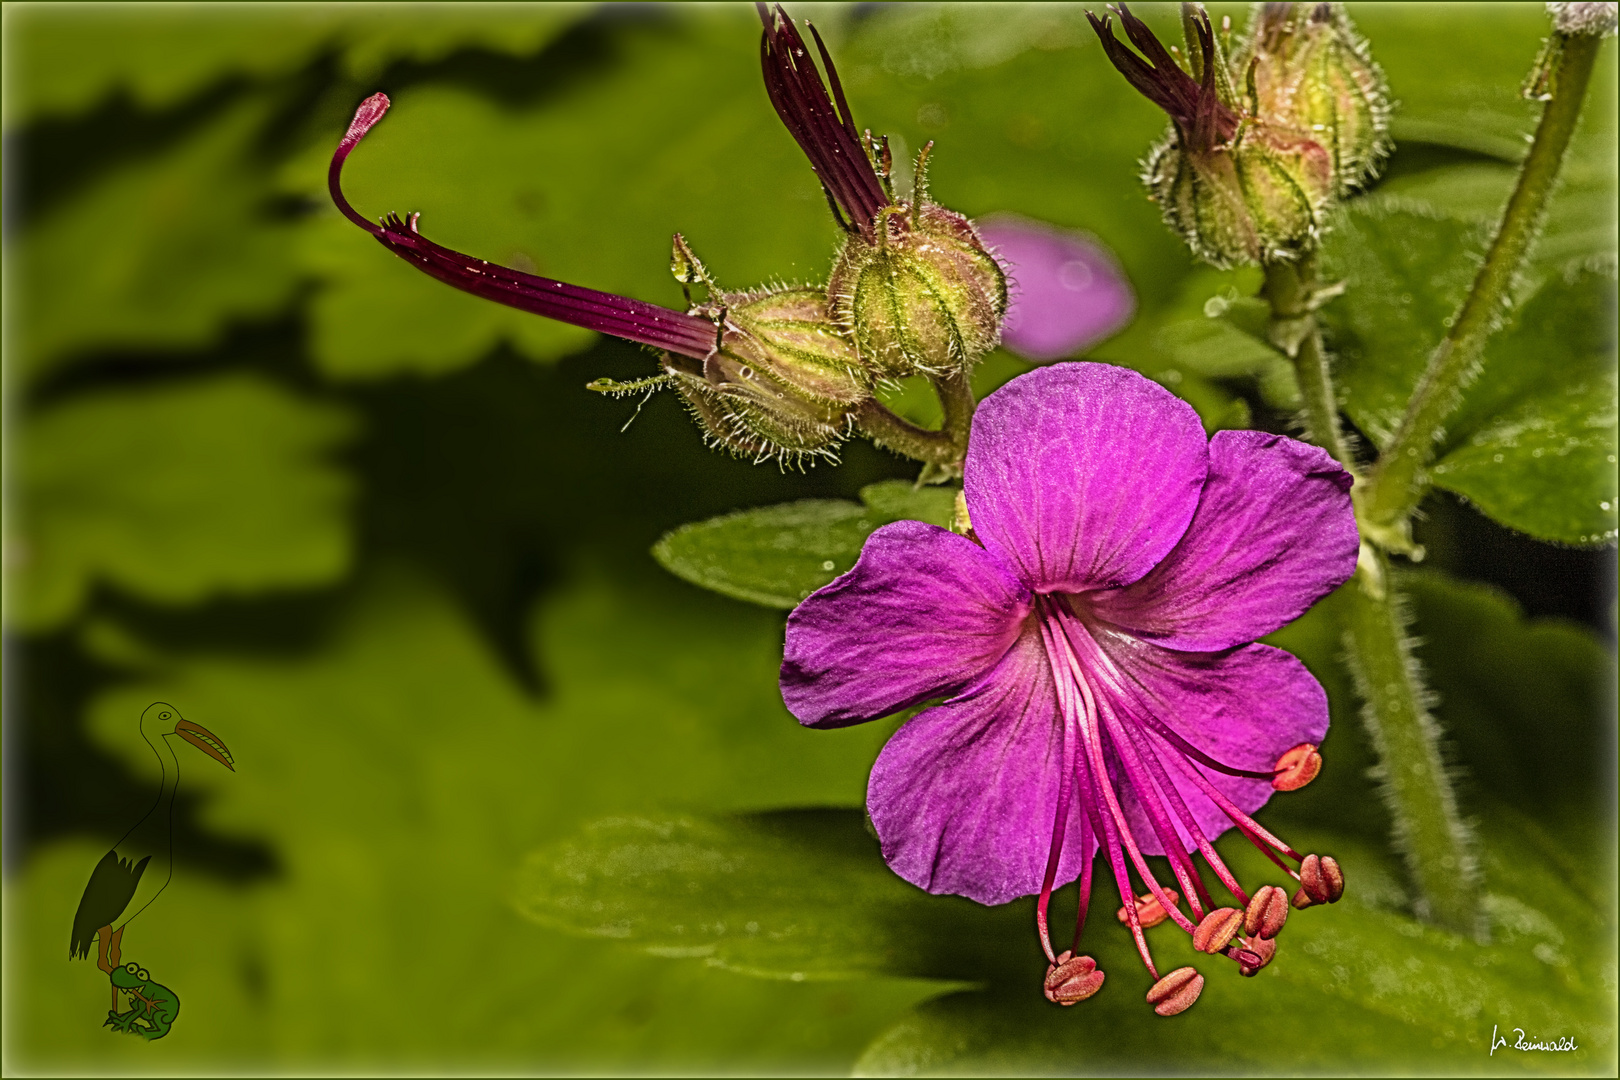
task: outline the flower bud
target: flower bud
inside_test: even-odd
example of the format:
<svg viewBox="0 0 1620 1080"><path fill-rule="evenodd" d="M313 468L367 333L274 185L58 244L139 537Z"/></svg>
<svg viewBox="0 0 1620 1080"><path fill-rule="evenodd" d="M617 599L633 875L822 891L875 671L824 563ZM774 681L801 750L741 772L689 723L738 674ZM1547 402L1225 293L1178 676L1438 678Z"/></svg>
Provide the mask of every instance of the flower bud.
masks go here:
<svg viewBox="0 0 1620 1080"><path fill-rule="evenodd" d="M1005 275L967 218L928 200L926 185L927 146L918 158L916 186L911 203L896 203L879 211L869 231L852 231L830 274L827 289L833 320L852 339L865 367L875 378L896 379L917 373L938 376L964 371L997 344L1009 300Z"/></svg>
<svg viewBox="0 0 1620 1080"><path fill-rule="evenodd" d="M1169 113L1173 128L1145 163L1143 178L1168 223L1202 259L1220 267L1288 259L1313 247L1333 202L1370 177L1387 148L1387 106L1381 74L1337 4L1266 4L1260 6L1246 41L1232 57L1202 10L1186 9L1188 71L1123 4L1118 8L1122 24L1141 57L1115 39L1110 20L1089 16L1111 60L1137 89Z"/></svg>
<svg viewBox="0 0 1620 1080"><path fill-rule="evenodd" d="M854 409L870 397L870 384L850 344L829 320L825 293L812 289L787 287L740 293L723 292L678 232L673 239L671 270L687 296L687 317L713 326L713 344L706 349L665 353L661 382L673 382L712 443L757 460L801 461L806 456L830 456L849 430ZM601 379L592 387L616 394L640 389L647 381L620 385ZM694 305L690 288L695 285L707 290L705 302Z"/></svg>
<svg viewBox="0 0 1620 1080"><path fill-rule="evenodd" d="M1252 71L1250 104L1257 117L1276 127L1289 129L1318 143L1330 156L1334 181L1333 196L1341 198L1372 178L1389 148L1387 136L1389 107L1384 77L1339 3L1267 3L1259 6L1247 41L1234 58L1233 70Z"/></svg>
<svg viewBox="0 0 1620 1080"><path fill-rule="evenodd" d="M829 456L848 433L852 411L870 396L870 388L848 341L837 333L827 316L825 295L812 289L788 289L723 295L692 311L712 317L723 328L718 346L700 365L669 356L664 367L712 441L738 454L757 458L800 459L807 455Z"/></svg>

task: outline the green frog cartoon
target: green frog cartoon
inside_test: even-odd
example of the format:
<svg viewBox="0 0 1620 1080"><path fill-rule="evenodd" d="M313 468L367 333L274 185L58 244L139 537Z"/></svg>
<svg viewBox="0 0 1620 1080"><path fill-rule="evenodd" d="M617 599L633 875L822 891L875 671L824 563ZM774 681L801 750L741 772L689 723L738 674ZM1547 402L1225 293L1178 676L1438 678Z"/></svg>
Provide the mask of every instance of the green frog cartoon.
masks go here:
<svg viewBox="0 0 1620 1080"><path fill-rule="evenodd" d="M167 1034L179 1011L180 1003L174 991L151 980L149 972L133 962L112 969L110 977L115 993L115 1008L109 1012L103 1026L111 1025L115 1031L140 1035L149 1040L161 1038ZM127 995L131 1006L127 1012L116 1012L116 994L119 990Z"/></svg>

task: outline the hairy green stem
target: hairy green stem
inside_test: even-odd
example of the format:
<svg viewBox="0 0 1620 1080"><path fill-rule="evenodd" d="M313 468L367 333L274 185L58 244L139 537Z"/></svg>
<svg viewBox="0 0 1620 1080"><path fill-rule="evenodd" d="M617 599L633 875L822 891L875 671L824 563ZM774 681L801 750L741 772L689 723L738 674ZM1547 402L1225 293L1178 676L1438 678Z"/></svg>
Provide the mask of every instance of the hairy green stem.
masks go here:
<svg viewBox="0 0 1620 1080"><path fill-rule="evenodd" d="M938 432L921 428L898 416L874 398L866 401L855 410L854 417L857 428L878 445L922 462L926 465L918 482L929 483L961 476L975 404L967 374L957 373L947 376L929 378L943 409L943 423Z"/></svg>
<svg viewBox="0 0 1620 1080"><path fill-rule="evenodd" d="M1407 630L1408 618L1404 598L1399 595L1384 554L1364 544L1362 566L1349 592L1345 644L1352 673L1364 703L1363 716L1378 758L1382 792L1393 819L1395 845L1402 854L1416 889L1416 914L1456 932L1478 938L1484 934L1479 898L1479 879L1469 831L1462 820L1439 747L1440 731L1429 709L1433 695L1426 691Z"/></svg>
<svg viewBox="0 0 1620 1080"><path fill-rule="evenodd" d="M943 411L942 431L948 435L965 459L972 420L976 405L967 373L959 371L944 377L931 377L930 381L941 403ZM959 470L961 462L960 457L956 463Z"/></svg>
<svg viewBox="0 0 1620 1080"><path fill-rule="evenodd" d="M1409 519L1428 485L1426 470L1445 423L1458 404L1463 389L1476 373L1485 342L1501 323L1515 279L1536 236L1582 106L1601 40L1596 34L1560 35L1550 81L1551 94L1497 233L1471 289L1419 381L1398 430L1373 469L1360 506L1374 537L1393 537L1396 548L1407 534Z"/></svg>
<svg viewBox="0 0 1620 1080"><path fill-rule="evenodd" d="M1363 718L1379 763L1383 794L1393 821L1395 845L1403 856L1416 891L1418 915L1472 937L1479 933L1478 881L1469 852L1469 839L1439 749L1439 728L1427 707L1431 696L1406 631L1405 606L1393 587L1385 555L1364 541L1356 582L1350 590L1345 638L1347 659L1363 703ZM1293 359L1308 437L1353 471L1354 460L1340 423L1337 396L1315 311L1327 294L1316 282L1314 257L1307 256L1296 262L1267 265L1265 293L1273 312L1267 333L1275 345Z"/></svg>
<svg viewBox="0 0 1620 1080"><path fill-rule="evenodd" d="M1330 452L1341 465L1353 471L1354 462L1338 418L1339 409L1329 367L1329 360L1315 312L1323 296L1316 278L1315 254L1308 254L1293 262L1277 262L1266 265L1265 295L1272 311L1268 334L1273 344L1292 359L1303 404L1303 418L1307 438Z"/></svg>

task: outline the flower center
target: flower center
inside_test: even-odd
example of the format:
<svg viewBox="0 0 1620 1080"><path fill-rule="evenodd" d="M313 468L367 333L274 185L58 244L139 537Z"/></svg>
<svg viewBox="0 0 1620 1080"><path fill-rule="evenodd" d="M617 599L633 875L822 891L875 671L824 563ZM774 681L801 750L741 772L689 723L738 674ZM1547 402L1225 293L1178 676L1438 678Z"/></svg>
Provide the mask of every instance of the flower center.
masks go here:
<svg viewBox="0 0 1620 1080"><path fill-rule="evenodd" d="M1079 812L1082 844L1097 838L1122 897L1119 920L1129 927L1142 961L1155 982L1147 997L1161 1015L1173 1015L1190 1007L1201 991L1204 978L1190 967L1160 977L1143 930L1168 919L1190 935L1197 950L1234 959L1243 975L1253 975L1271 960L1290 905L1286 893L1271 885L1249 894L1221 858L1183 797L1183 790L1198 791L1219 809L1245 837L1301 885L1292 905L1297 908L1338 900L1344 885L1336 861L1295 851L1234 804L1202 770L1235 777L1270 780L1279 791L1303 785L1321 764L1315 747L1306 743L1287 752L1272 771L1236 769L1196 747L1158 715L1149 689L1109 655L1077 609L1076 597L1053 593L1039 597L1036 606L1042 639L1055 682L1062 728L1062 775L1050 849L1037 908L1037 928L1050 965L1045 989L1049 999L1065 1005L1084 999L1072 992L1078 960L1079 941L1089 905L1093 857L1083 859L1074 945L1060 955L1053 950L1048 925L1049 901L1073 812ZM1144 819L1169 864L1179 890L1161 884L1148 863L1137 833ZM1238 906L1218 907L1192 857L1197 852ZM1101 987L1101 974L1087 969L1090 991ZM1131 879L1132 868L1147 891L1138 895ZM1134 828L1127 804L1139 811Z"/></svg>

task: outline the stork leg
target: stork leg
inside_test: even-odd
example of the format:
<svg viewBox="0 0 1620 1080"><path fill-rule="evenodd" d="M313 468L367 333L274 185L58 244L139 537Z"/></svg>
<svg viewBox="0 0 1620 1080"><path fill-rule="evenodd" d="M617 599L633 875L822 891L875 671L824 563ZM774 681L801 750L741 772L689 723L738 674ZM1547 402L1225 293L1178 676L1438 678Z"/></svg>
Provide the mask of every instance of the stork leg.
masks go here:
<svg viewBox="0 0 1620 1080"><path fill-rule="evenodd" d="M118 930L111 934L108 951L111 966L115 968L121 965L121 938L125 928L121 926Z"/></svg>
<svg viewBox="0 0 1620 1080"><path fill-rule="evenodd" d="M97 929L98 947L98 967L105 973L110 975L117 963L117 959L109 960L109 951L114 948L112 931L110 925Z"/></svg>

